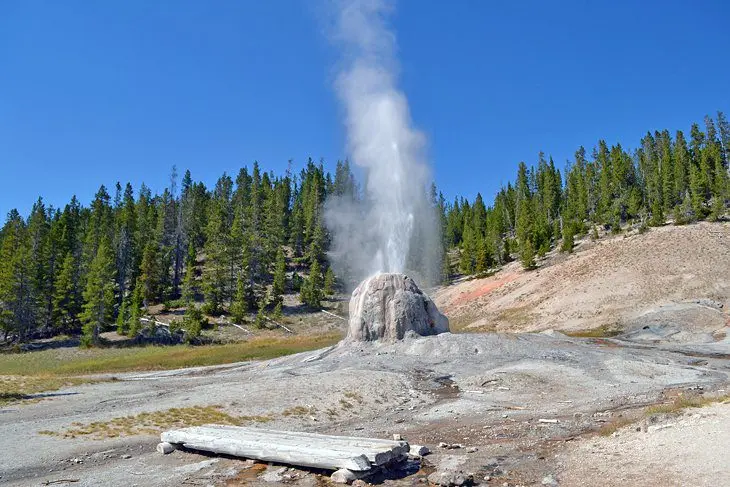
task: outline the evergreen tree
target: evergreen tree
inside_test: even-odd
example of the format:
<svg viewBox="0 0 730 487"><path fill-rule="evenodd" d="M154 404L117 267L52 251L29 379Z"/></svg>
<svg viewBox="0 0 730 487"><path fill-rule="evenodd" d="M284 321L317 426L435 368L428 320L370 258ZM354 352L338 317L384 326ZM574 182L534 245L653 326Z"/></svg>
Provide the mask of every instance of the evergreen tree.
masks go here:
<svg viewBox="0 0 730 487"><path fill-rule="evenodd" d="M83 345L98 345L100 341L99 333L105 326L113 321L114 309L114 261L110 244L107 238L101 238L96 254L90 265L86 288L83 294L84 300L83 311L80 317L83 324Z"/></svg>
<svg viewBox="0 0 730 487"><path fill-rule="evenodd" d="M323 292L324 296L331 296L334 294L335 276L331 266L328 267L324 277L324 285Z"/></svg>
<svg viewBox="0 0 730 487"><path fill-rule="evenodd" d="M72 252L68 252L63 260L62 264L54 285L53 305L54 315L54 322L59 332L68 333L73 331L77 328L78 322L78 316L81 311L81 296L79 291L78 270L76 261Z"/></svg>
<svg viewBox="0 0 730 487"><path fill-rule="evenodd" d="M282 248L279 248L277 253L276 260L272 292L274 301L278 303L281 299L282 295L284 294L286 282L286 262L285 255Z"/></svg>

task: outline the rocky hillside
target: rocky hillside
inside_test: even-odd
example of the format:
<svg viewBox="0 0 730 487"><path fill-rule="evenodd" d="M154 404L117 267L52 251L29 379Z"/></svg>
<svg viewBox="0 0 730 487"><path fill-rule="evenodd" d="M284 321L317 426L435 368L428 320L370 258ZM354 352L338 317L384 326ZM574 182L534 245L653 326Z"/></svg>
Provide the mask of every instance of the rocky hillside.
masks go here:
<svg viewBox="0 0 730 487"><path fill-rule="evenodd" d="M463 280L435 292L434 299L437 305L451 320L452 328L491 331L537 331L551 329L580 333L608 334L620 331L642 329L646 326L660 325L671 329L656 332L675 335L679 326L692 324L696 329L708 335L707 340L724 338L724 332L730 321L730 224L726 222L654 228L644 234L634 233L616 236L606 236L594 241L587 237L578 242L573 255L550 252L535 271L523 271L518 263L511 263L493 276L480 279Z"/></svg>

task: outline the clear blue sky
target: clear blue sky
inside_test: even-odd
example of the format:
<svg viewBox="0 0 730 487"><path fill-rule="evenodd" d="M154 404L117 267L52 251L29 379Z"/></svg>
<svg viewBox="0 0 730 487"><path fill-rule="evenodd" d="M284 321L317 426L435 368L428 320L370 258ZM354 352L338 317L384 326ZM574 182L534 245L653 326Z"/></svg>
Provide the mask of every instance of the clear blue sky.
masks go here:
<svg viewBox="0 0 730 487"><path fill-rule="evenodd" d="M74 193L87 205L100 184L131 181L137 190L143 180L154 190L165 188L172 164L211 185L222 172L236 173L239 167L258 159L264 168L282 172L291 158L298 167L310 156L332 165L345 155L341 112L332 89L337 53L324 34L319 12L326 1L273 0L269 1L138 0L78 1L0 0L0 216L15 206L25 215L39 194L51 205L64 205ZM457 194L472 198L479 191L489 200L501 184L513 178L519 160L533 164L540 149L553 156L560 169L580 144L590 149L600 137L634 147L646 129L688 129L690 123L718 110L730 112L730 1L501 2L401 0L391 21L398 40L402 88L408 96L415 123L428 135L436 182L449 198Z"/></svg>

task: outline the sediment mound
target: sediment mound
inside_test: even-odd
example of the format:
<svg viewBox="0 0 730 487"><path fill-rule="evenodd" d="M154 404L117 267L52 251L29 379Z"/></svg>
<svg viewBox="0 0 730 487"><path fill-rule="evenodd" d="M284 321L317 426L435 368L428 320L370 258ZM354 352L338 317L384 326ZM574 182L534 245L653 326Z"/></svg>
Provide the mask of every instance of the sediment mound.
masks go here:
<svg viewBox="0 0 730 487"><path fill-rule="evenodd" d="M403 339L409 331L423 336L449 332L448 319L440 313L429 297L421 291L412 279L406 275L395 273L385 273L373 276L363 281L353 292L349 306L350 321L346 341L374 341L378 340L391 341Z"/></svg>

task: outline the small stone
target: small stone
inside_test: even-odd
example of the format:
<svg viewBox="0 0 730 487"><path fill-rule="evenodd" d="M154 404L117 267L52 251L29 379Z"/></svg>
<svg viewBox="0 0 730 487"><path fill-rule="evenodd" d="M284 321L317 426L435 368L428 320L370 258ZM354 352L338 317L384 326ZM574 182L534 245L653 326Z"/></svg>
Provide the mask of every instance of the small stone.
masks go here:
<svg viewBox="0 0 730 487"><path fill-rule="evenodd" d="M128 454L125 454L121 455L121 458L124 459L128 459L132 458L132 456Z"/></svg>
<svg viewBox="0 0 730 487"><path fill-rule="evenodd" d="M489 481L493 478L489 475L486 475L483 480L485 481Z"/></svg>
<svg viewBox="0 0 730 487"><path fill-rule="evenodd" d="M348 484L356 480L356 475L351 471L347 469L339 469L332 474L330 478L333 483L344 484Z"/></svg>
<svg viewBox="0 0 730 487"><path fill-rule="evenodd" d="M470 447L466 449L467 454L468 453L476 453L478 450L478 448L474 447Z"/></svg>
<svg viewBox="0 0 730 487"><path fill-rule="evenodd" d="M70 460L72 461L70 462L78 464L83 463L83 460L82 460L78 458L74 458Z"/></svg>
<svg viewBox="0 0 730 487"><path fill-rule="evenodd" d="M363 480L361 479L357 479L352 482L352 486L355 487L365 487L369 484Z"/></svg>
<svg viewBox="0 0 730 487"><path fill-rule="evenodd" d="M410 445L409 455L416 457L421 457L426 455L431 452L430 451L426 446L418 445Z"/></svg>
<svg viewBox="0 0 730 487"><path fill-rule="evenodd" d="M674 424L663 424L661 425L654 425L648 426L647 430L650 434L651 433L664 429L670 428L674 426Z"/></svg>
<svg viewBox="0 0 730 487"><path fill-rule="evenodd" d="M393 440L396 441L402 441L403 439L401 434L396 434L398 433L394 434L393 435Z"/></svg>
<svg viewBox="0 0 730 487"><path fill-rule="evenodd" d="M542 485L550 487L556 487L559 485L553 474L549 474L542 479Z"/></svg>
<svg viewBox="0 0 730 487"><path fill-rule="evenodd" d="M471 483L473 479L471 475L464 474L463 472L443 471L438 471L428 475L428 481L433 484L439 485L445 487L460 486Z"/></svg>
<svg viewBox="0 0 730 487"><path fill-rule="evenodd" d="M162 442L157 445L156 449L159 453L163 454L167 454L171 453L175 450L175 446L170 443L166 442Z"/></svg>
<svg viewBox="0 0 730 487"><path fill-rule="evenodd" d="M444 442L440 442L438 445L439 448L448 448L449 446L450 445Z"/></svg>
<svg viewBox="0 0 730 487"><path fill-rule="evenodd" d="M282 467L277 469L268 468L263 474L258 477L265 482L281 482L283 479L283 474L288 470L287 467Z"/></svg>

